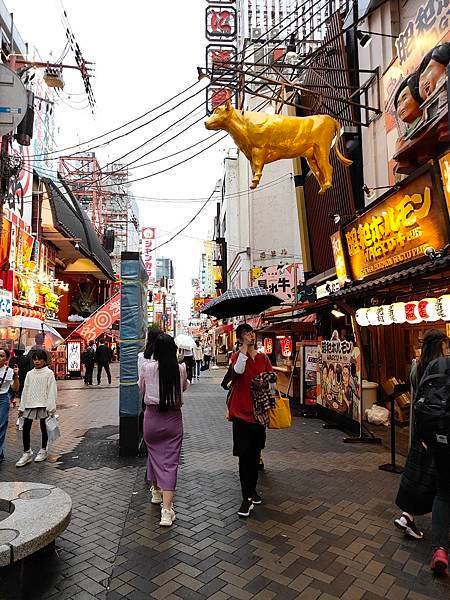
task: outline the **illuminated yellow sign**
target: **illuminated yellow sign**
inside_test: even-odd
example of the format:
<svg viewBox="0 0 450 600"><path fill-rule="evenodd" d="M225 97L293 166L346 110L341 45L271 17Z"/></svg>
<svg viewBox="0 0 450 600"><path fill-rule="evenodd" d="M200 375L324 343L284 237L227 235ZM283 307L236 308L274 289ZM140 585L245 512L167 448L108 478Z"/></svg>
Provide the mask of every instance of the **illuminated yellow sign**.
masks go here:
<svg viewBox="0 0 450 600"><path fill-rule="evenodd" d="M439 162L443 186L444 194L446 199L447 209L450 216L450 152L440 158Z"/></svg>
<svg viewBox="0 0 450 600"><path fill-rule="evenodd" d="M431 247L437 251L441 249L448 243L449 235L447 218L441 207L438 187L432 179L431 172L427 171L409 183L401 190L395 192L358 219L344 228L344 242L346 247L352 279L362 279L373 274L422 257L426 248Z"/></svg>

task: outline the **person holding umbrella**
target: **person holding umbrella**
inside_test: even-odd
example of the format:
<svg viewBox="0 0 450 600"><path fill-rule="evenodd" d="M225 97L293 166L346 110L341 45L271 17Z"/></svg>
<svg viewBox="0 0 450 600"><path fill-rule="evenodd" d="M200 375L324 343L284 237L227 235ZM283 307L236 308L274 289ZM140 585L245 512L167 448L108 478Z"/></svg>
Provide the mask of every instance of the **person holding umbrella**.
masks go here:
<svg viewBox="0 0 450 600"><path fill-rule="evenodd" d="M239 343L240 350L232 355L231 362L233 366L234 376L231 392L228 401L228 418L232 421L233 431L233 455L239 457L239 474L243 500L238 512L239 517L249 517L254 505L261 504L262 500L256 490L261 452L265 445L266 434L264 426L257 423L253 413L253 403L251 389L251 384L255 377L265 372L274 370L266 354L258 353L256 349L256 336L252 327L246 323L238 326L236 330L236 336Z"/></svg>

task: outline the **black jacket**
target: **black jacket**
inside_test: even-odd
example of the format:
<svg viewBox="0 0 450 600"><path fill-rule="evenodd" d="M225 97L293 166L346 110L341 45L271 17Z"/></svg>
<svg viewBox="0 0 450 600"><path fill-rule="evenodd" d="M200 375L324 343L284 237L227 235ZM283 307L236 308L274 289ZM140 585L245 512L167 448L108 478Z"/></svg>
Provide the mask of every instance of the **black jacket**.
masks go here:
<svg viewBox="0 0 450 600"><path fill-rule="evenodd" d="M99 364L109 364L111 361L112 357L112 353L109 347L105 345L99 345L96 350L95 357L95 361Z"/></svg>

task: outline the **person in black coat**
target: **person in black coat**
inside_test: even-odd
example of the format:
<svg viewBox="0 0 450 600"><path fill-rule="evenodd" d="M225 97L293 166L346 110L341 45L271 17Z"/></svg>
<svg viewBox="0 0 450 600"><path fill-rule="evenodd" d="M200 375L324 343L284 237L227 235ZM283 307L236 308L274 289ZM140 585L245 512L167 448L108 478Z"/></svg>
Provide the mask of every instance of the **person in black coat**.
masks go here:
<svg viewBox="0 0 450 600"><path fill-rule="evenodd" d="M96 350L95 355L95 361L97 364L97 384L100 385L101 381L101 377L102 369L104 369L106 373L108 379L108 383L111 384L111 380L110 363L112 359L112 353L109 347L106 345L104 340L100 340Z"/></svg>
<svg viewBox="0 0 450 600"><path fill-rule="evenodd" d="M81 360L85 367L85 372L84 381L85 385L93 385L93 373L95 364L96 356L96 352L94 349L94 342L95 341L91 340L81 356Z"/></svg>

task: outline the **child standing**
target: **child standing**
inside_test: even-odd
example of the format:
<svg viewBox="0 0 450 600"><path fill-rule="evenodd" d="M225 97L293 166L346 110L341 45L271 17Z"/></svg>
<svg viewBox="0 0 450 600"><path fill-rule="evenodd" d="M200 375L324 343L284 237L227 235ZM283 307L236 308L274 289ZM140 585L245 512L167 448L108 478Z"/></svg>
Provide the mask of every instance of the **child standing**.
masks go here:
<svg viewBox="0 0 450 600"><path fill-rule="evenodd" d="M35 349L33 356L33 361L34 369L28 372L26 378L19 408L19 416L23 416L24 420L23 429L23 441L24 453L16 464L16 467L22 467L32 462L33 452L30 447L30 434L33 420L39 420L42 437L42 444L34 462L41 462L46 460L48 455L47 450L48 438L46 426L46 418L49 414L53 416L56 410L57 390L56 382L54 374L47 365L47 352L42 349Z"/></svg>

